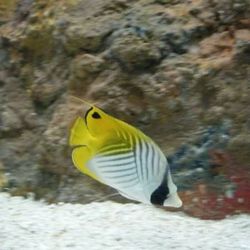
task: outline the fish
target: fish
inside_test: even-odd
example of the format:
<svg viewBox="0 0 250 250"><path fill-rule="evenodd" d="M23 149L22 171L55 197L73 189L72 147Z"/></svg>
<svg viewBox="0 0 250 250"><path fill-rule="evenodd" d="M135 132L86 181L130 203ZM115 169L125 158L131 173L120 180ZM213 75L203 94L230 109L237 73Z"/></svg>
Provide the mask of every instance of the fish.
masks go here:
<svg viewBox="0 0 250 250"><path fill-rule="evenodd" d="M136 201L140 203L178 208L182 206L182 202L178 195L176 186L173 181L168 163L166 157L157 144L140 130L129 124L108 114L101 109L94 105L87 103L88 107L87 111L76 117L70 130L69 137L69 144L72 149L72 160L75 167L81 172L101 183L109 186L117 190L120 194L128 199Z"/></svg>

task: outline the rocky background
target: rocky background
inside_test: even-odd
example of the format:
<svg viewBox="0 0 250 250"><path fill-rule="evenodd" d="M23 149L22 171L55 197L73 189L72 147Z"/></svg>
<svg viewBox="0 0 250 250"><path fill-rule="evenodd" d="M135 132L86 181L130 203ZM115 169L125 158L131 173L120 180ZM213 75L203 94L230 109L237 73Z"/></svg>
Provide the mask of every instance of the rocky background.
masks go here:
<svg viewBox="0 0 250 250"><path fill-rule="evenodd" d="M110 199L122 202L128 201L118 196L108 197L114 190L99 184L78 172L73 166L67 141L70 123L82 106L69 96L76 96L97 104L111 114L138 127L151 137L160 145L167 156L184 202L183 210L189 214L206 219L210 218L219 219L233 213L250 212L250 0L67 0L0 0L0 189L7 191L14 195L27 195L33 192L38 200L42 198L50 202L78 202L85 203Z"/></svg>

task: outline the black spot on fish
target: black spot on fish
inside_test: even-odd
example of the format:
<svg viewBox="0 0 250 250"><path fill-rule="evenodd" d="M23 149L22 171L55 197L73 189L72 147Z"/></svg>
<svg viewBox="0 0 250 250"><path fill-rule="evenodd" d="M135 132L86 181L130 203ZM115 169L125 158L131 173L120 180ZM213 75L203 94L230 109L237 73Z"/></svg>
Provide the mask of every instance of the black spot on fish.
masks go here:
<svg viewBox="0 0 250 250"><path fill-rule="evenodd" d="M152 204L157 205L163 205L165 200L166 200L169 193L169 189L167 183L167 175L165 175L164 179L161 184L151 195L151 196L150 200Z"/></svg>
<svg viewBox="0 0 250 250"><path fill-rule="evenodd" d="M95 111L92 115L93 118L96 119L100 119L102 117L96 112Z"/></svg>

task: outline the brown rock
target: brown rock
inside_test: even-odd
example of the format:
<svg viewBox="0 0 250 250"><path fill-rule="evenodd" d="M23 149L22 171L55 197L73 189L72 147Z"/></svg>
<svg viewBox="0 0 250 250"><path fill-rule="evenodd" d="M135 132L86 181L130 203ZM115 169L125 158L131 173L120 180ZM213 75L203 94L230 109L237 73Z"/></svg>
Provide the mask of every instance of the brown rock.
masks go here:
<svg viewBox="0 0 250 250"><path fill-rule="evenodd" d="M58 96L61 92L61 85L58 83L43 83L39 84L34 84L31 88L31 96L33 100L36 104L43 105L41 106L46 107L50 105Z"/></svg>
<svg viewBox="0 0 250 250"><path fill-rule="evenodd" d="M106 66L104 60L100 57L95 56L90 54L84 54L78 56L72 61L71 66L71 75L69 83L69 87L71 91L71 93L77 96L79 95L79 91L86 91L89 86L98 76L101 71L103 71Z"/></svg>
<svg viewBox="0 0 250 250"><path fill-rule="evenodd" d="M152 66L156 64L160 61L161 54L158 47L150 41L144 40L136 36L128 35L128 36L116 39L113 44L111 48L111 52L114 58L118 60L121 64L123 66L129 70L146 68Z"/></svg>
<svg viewBox="0 0 250 250"><path fill-rule="evenodd" d="M84 54L76 57L72 63L72 73L76 78L85 79L91 74L93 75L98 73L103 70L104 66L104 61L102 58L89 54Z"/></svg>
<svg viewBox="0 0 250 250"><path fill-rule="evenodd" d="M250 31L245 29L241 29L243 30L237 30L235 33L235 38L236 42L234 52L234 58L236 62L250 64Z"/></svg>
<svg viewBox="0 0 250 250"><path fill-rule="evenodd" d="M248 164L250 161L250 156L249 152L250 146L250 136L247 132L247 134L240 133L242 134L239 134L233 138L232 139L229 143L228 148L231 154L236 161L241 164Z"/></svg>
<svg viewBox="0 0 250 250"><path fill-rule="evenodd" d="M2 0L0 3L0 25L1 23L1 22L5 22L9 20L13 16L14 12L15 9L17 4L17 0Z"/></svg>
<svg viewBox="0 0 250 250"><path fill-rule="evenodd" d="M5 169L3 164L0 160L0 191L6 186L8 181L5 173Z"/></svg>
<svg viewBox="0 0 250 250"><path fill-rule="evenodd" d="M5 107L3 111L1 112L0 117L1 121L0 134L6 134L4 133L11 134L16 133L21 129L22 129L24 125L23 124L19 116L17 115L19 114L9 107Z"/></svg>
<svg viewBox="0 0 250 250"><path fill-rule="evenodd" d="M221 54L224 52L231 51L234 43L234 40L232 36L231 36L229 32L224 32L222 33L216 33L209 37L204 39L200 44L200 52L202 56L214 56L217 54Z"/></svg>
<svg viewBox="0 0 250 250"><path fill-rule="evenodd" d="M98 51L101 47L104 41L106 36L107 36L111 33L113 28L111 23L109 23L107 19L96 18L96 20L92 20L88 22L80 23L72 24L67 28L65 36L65 40L64 44L65 48L69 53L73 53L73 54L79 51L84 50L90 52L94 52Z"/></svg>
<svg viewBox="0 0 250 250"><path fill-rule="evenodd" d="M225 111L223 107L218 106L214 106L210 108L205 115L205 121L209 124L221 124L223 122Z"/></svg>
<svg viewBox="0 0 250 250"><path fill-rule="evenodd" d="M19 42L18 45L22 49L29 51L28 55L32 57L50 57L53 49L53 37L52 33L54 28L54 24L53 22L46 19L45 20L47 21L44 21L40 20L40 22L35 24L31 24L31 25L27 27L27 29L22 31L21 35L18 35Z"/></svg>

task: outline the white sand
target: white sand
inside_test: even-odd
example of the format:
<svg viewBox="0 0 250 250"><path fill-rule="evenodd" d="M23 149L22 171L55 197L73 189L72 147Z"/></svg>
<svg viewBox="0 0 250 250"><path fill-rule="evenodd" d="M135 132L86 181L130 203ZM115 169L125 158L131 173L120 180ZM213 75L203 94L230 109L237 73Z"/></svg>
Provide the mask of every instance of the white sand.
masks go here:
<svg viewBox="0 0 250 250"><path fill-rule="evenodd" d="M68 204L48 205L44 203L18 197L11 197L4 193L0 193L0 250L72 250L117 249L130 250L145 249L152 250L183 249L207 250L212 249L222 249L229 250L250 249L250 215L242 215L236 216L220 221L204 221L194 218L189 217L181 213L171 213L160 210L151 206L131 204L119 204L111 202L97 203L93 203L86 205L74 204Z"/></svg>

